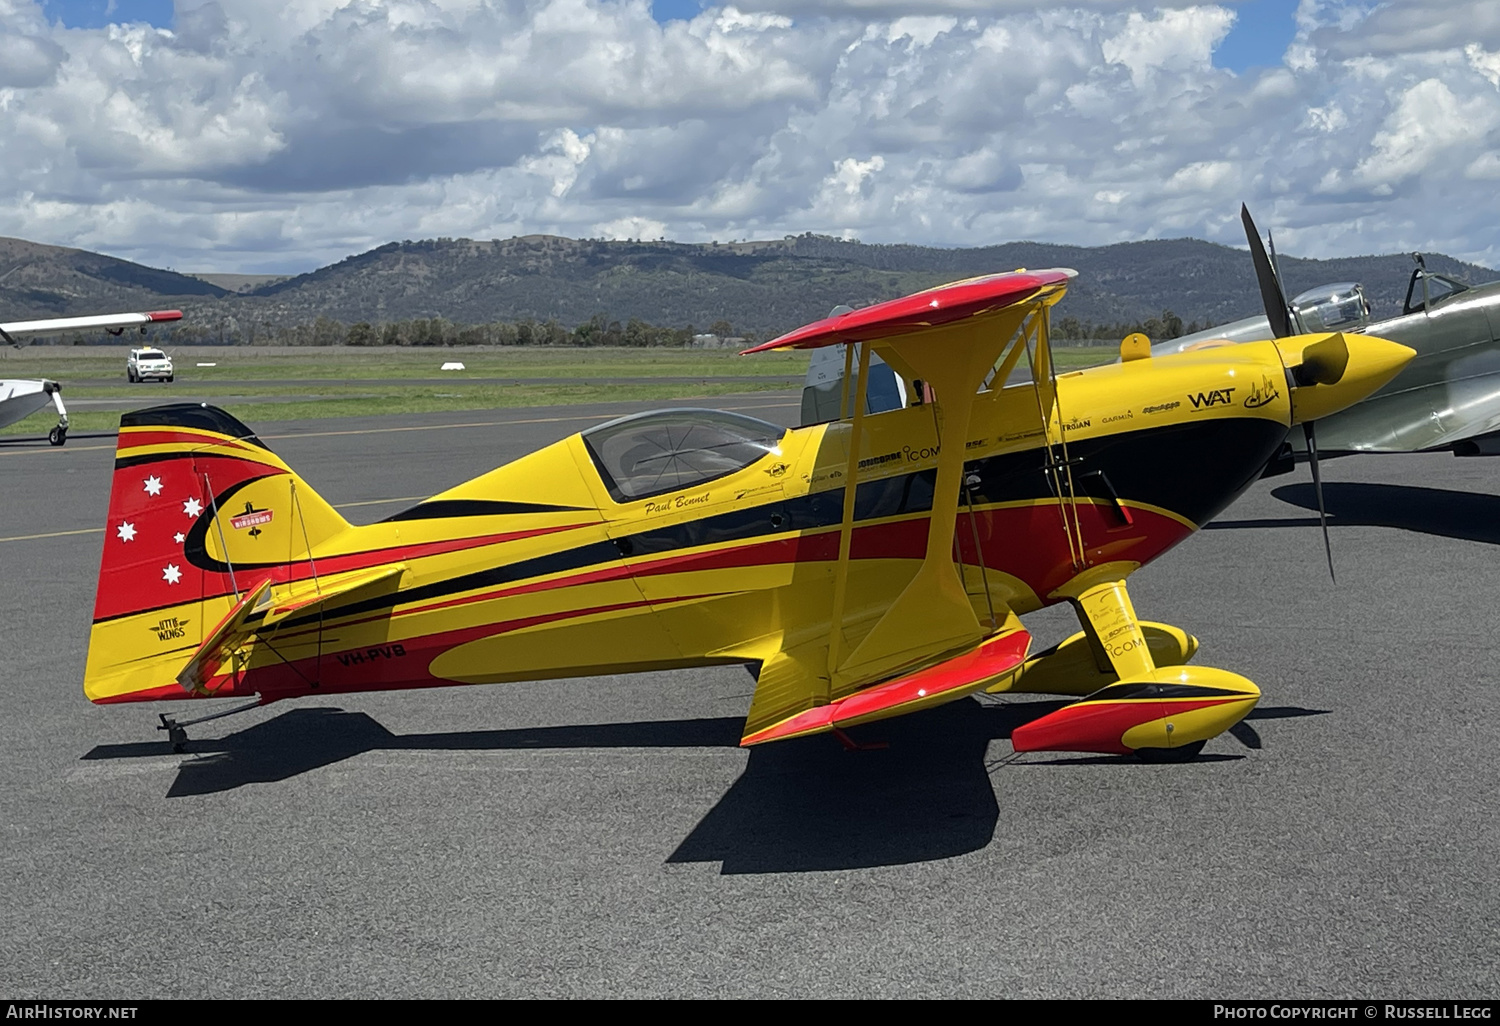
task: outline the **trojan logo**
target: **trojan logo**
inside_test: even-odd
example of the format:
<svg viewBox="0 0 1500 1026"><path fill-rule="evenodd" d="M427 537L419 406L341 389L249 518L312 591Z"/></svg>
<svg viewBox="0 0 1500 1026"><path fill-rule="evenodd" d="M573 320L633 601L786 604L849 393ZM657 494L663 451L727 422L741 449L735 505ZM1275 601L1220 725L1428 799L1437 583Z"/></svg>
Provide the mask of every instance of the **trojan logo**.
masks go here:
<svg viewBox="0 0 1500 1026"><path fill-rule="evenodd" d="M1233 394L1236 389L1232 388L1221 389L1198 393L1189 397L1195 409L1200 409L1220 405L1227 405L1231 403Z"/></svg>

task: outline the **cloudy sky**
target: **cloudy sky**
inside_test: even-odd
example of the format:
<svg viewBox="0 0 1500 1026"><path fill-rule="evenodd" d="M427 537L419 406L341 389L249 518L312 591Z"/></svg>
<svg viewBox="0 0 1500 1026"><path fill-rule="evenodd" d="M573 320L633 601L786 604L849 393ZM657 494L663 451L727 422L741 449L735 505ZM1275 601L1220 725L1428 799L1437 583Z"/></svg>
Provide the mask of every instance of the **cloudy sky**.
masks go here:
<svg viewBox="0 0 1500 1026"><path fill-rule="evenodd" d="M1088 244L1186 235L1242 245L1236 214L1243 199L1289 254L1324 256L1429 248L1500 267L1500 4L1490 0L1268 0L1153 6L1121 0L737 0L735 7L691 0L31 0L0 1L0 234L91 249L181 270L296 272L395 240L447 236L502 238L535 232L605 238L758 239L811 231L877 242L974 245L1023 239Z"/></svg>

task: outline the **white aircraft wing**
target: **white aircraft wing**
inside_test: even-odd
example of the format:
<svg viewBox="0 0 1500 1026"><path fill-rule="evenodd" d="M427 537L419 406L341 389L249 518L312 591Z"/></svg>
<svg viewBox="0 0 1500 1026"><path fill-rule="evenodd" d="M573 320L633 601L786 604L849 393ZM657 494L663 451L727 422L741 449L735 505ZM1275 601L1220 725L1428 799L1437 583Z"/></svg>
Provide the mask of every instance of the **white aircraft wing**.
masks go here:
<svg viewBox="0 0 1500 1026"><path fill-rule="evenodd" d="M110 330L180 320L183 315L179 310L110 314L16 322L0 325L0 337L8 336L13 339L73 330L99 329Z"/></svg>

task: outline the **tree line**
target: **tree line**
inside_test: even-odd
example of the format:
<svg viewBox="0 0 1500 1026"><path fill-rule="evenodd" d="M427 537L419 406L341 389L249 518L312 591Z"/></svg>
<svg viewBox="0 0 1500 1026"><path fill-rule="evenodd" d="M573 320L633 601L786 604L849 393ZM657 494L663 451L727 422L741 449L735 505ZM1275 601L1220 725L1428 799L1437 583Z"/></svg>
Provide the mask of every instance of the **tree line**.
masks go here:
<svg viewBox="0 0 1500 1026"><path fill-rule="evenodd" d="M759 340L752 332L737 332L729 322L721 319L703 330L691 325L675 328L649 324L635 317L623 322L598 314L571 329L555 319L541 321L530 319L472 324L458 323L442 317L405 319L383 322L361 321L349 324L321 315L312 322L288 325L242 324L231 318L219 323L183 322L161 331L158 339L176 344L247 344L301 346L357 346L443 347L448 346L688 347L702 334L724 339L738 339L750 345Z"/></svg>
<svg viewBox="0 0 1500 1026"><path fill-rule="evenodd" d="M1194 321L1185 325L1181 317L1167 309L1158 317L1151 317L1135 322L1097 323L1072 317L1065 317L1055 320L1051 327L1051 336L1060 341L1074 341L1106 343L1118 342L1131 333L1142 333L1155 342L1170 339L1204 330L1212 326Z"/></svg>
<svg viewBox="0 0 1500 1026"><path fill-rule="evenodd" d="M690 324L676 328L653 325L633 317L623 322L598 314L571 329L555 319L502 321L468 325L440 317L347 324L323 315L311 322L286 325L245 322L225 317L218 322L186 321L152 331L156 343L180 345L215 344L229 345L450 347L455 346L662 347L686 348L707 336L736 345L750 346L764 340L752 331L737 331L729 321L721 319L701 330ZM1068 316L1053 321L1051 336L1060 343L1111 344L1137 331L1157 342L1206 329L1196 321L1186 324L1169 309L1160 316L1134 322L1097 323ZM67 339L74 344L109 344L112 338L80 335ZM36 339L38 344L59 340Z"/></svg>

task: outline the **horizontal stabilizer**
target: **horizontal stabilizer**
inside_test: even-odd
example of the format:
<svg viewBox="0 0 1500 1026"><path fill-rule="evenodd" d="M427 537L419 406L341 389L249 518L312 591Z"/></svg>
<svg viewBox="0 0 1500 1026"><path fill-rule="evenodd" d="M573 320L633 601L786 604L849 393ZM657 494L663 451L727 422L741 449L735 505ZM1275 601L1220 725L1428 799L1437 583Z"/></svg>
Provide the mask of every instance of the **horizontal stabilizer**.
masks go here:
<svg viewBox="0 0 1500 1026"><path fill-rule="evenodd" d="M277 591L261 625L260 630L266 630L298 614L311 613L335 600L347 601L394 588L407 567L402 563L383 566L346 575L333 582L320 582L316 579L299 582L295 588Z"/></svg>
<svg viewBox="0 0 1500 1026"><path fill-rule="evenodd" d="M188 664L178 673L177 681L189 693L205 692L207 683L232 656L234 652L246 643L254 633L254 629L247 626L247 620L269 600L270 582L268 578L243 596L203 642Z"/></svg>
<svg viewBox="0 0 1500 1026"><path fill-rule="evenodd" d="M992 683L1023 664L1032 638L1025 630L1017 629L987 639L969 651L919 671L853 694L840 700L804 711L744 737L741 745L748 746L852 726L865 722L901 715L957 699Z"/></svg>

